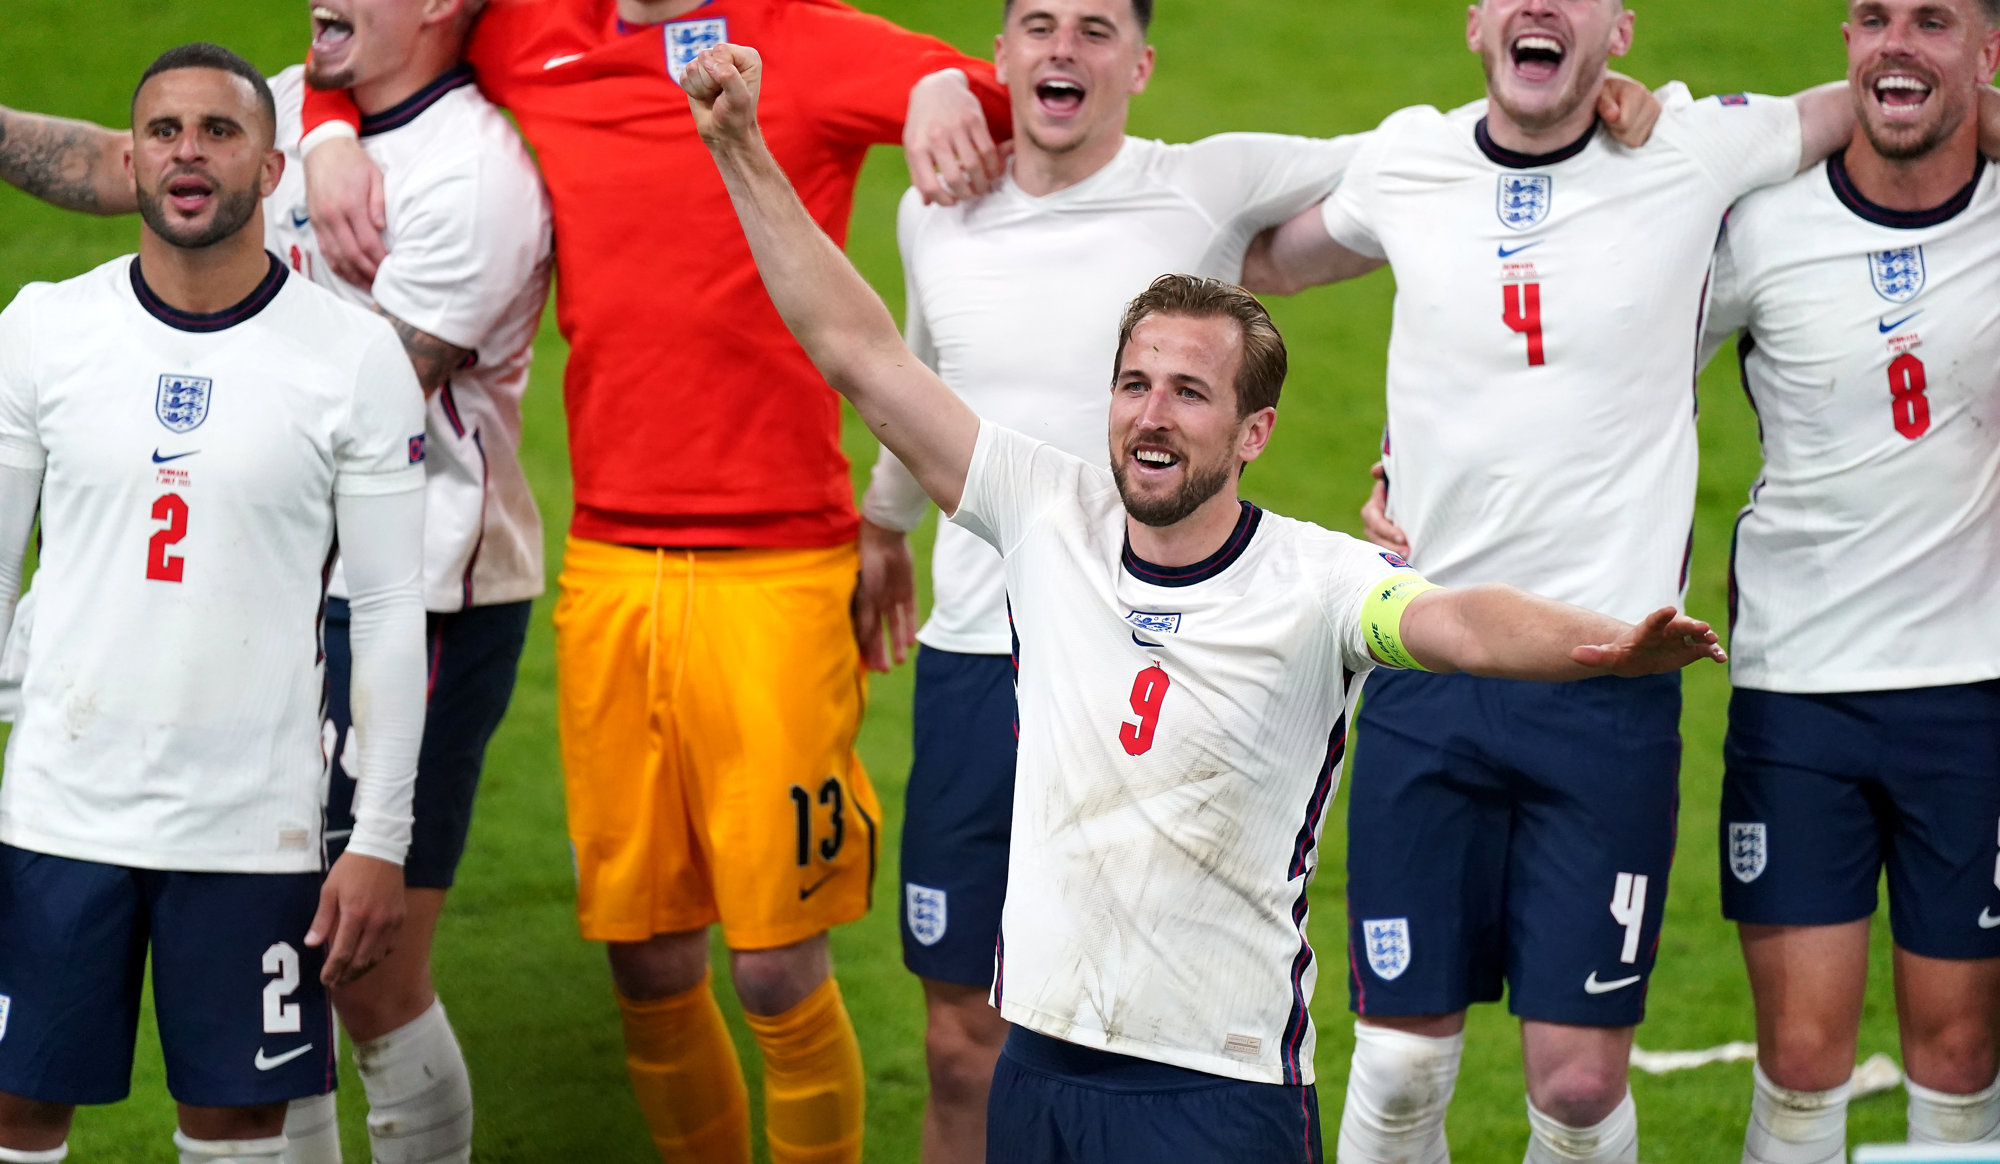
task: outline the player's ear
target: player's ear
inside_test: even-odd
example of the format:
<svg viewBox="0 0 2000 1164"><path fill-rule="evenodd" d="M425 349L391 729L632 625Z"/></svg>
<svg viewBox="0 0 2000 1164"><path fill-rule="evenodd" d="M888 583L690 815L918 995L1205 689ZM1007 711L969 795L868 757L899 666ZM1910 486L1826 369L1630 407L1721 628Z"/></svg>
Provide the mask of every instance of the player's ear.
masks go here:
<svg viewBox="0 0 2000 1164"><path fill-rule="evenodd" d="M1985 34L1981 55L1981 82L1990 84L1997 71L2000 71L2000 28L1989 27Z"/></svg>
<svg viewBox="0 0 2000 1164"><path fill-rule="evenodd" d="M1008 74L1009 59L1006 50L1006 37L1004 32L995 35L994 42L994 61L997 80L1004 86L1009 85Z"/></svg>
<svg viewBox="0 0 2000 1164"><path fill-rule="evenodd" d="M286 161L284 153L276 149L269 149L265 154L260 185L260 198L268 198L277 189L284 172Z"/></svg>
<svg viewBox="0 0 2000 1164"><path fill-rule="evenodd" d="M1155 66L1156 52L1152 44L1146 44L1136 67L1132 86L1130 91L1131 95L1136 96L1144 92L1148 85Z"/></svg>
<svg viewBox="0 0 2000 1164"><path fill-rule="evenodd" d="M1621 4L1616 27L1614 31L1610 52L1612 56L1622 57L1628 54L1633 44L1636 13L1633 9L1625 7Z"/></svg>
<svg viewBox="0 0 2000 1164"><path fill-rule="evenodd" d="M1467 8L1467 30L1466 35L1468 47L1476 54L1484 53L1481 41L1482 17L1482 5L1474 2Z"/></svg>
<svg viewBox="0 0 2000 1164"><path fill-rule="evenodd" d="M1245 418L1239 425L1236 454L1246 465L1260 458L1268 447L1274 431L1276 412L1275 407L1266 407Z"/></svg>

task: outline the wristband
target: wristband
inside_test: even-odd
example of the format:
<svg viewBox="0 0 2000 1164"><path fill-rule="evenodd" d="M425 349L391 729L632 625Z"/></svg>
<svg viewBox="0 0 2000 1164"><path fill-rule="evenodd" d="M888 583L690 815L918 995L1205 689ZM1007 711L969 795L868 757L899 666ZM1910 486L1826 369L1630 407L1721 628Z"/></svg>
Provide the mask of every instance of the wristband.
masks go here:
<svg viewBox="0 0 2000 1164"><path fill-rule="evenodd" d="M1386 665L1404 670L1427 671L1405 648L1401 635L1402 618L1410 604L1421 595L1442 588L1413 573L1400 573L1387 578L1371 589L1362 609L1362 623L1367 641L1374 655Z"/></svg>
<svg viewBox="0 0 2000 1164"><path fill-rule="evenodd" d="M303 158L310 154L317 146L338 138L350 140L358 140L359 133L355 126L343 120L333 120L322 123L301 138L298 155Z"/></svg>

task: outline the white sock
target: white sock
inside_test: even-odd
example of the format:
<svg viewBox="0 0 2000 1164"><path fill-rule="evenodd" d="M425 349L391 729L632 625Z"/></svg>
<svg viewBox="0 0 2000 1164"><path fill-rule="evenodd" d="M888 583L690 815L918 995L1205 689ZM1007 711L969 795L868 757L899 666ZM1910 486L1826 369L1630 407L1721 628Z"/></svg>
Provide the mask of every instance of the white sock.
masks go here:
<svg viewBox="0 0 2000 1164"><path fill-rule="evenodd" d="M195 1140L177 1129L172 1139L179 1153L179 1164L211 1164L218 1161L229 1161L233 1164L281 1164L286 1141L282 1135L262 1139L217 1141Z"/></svg>
<svg viewBox="0 0 2000 1164"><path fill-rule="evenodd" d="M1746 1131L1743 1164L1841 1164L1845 1160L1847 1112L1852 1090L1848 1082L1830 1090L1814 1092L1796 1091L1774 1084L1759 1063L1753 1067L1754 1083L1751 1118Z"/></svg>
<svg viewBox="0 0 2000 1164"><path fill-rule="evenodd" d="M1463 1034L1443 1038L1420 1036L1357 1021L1355 1047L1338 1137L1337 1164L1449 1164L1449 1153L1444 1126L1462 1056Z"/></svg>
<svg viewBox="0 0 2000 1164"><path fill-rule="evenodd" d="M2000 1078L1974 1095L1959 1096L1933 1090L1907 1080L1909 1142L1915 1144L1947 1144L2000 1142Z"/></svg>
<svg viewBox="0 0 2000 1164"><path fill-rule="evenodd" d="M288 1106L284 1131L287 1143L283 1159L284 1164L342 1164L335 1093L330 1092L324 1095L294 1101Z"/></svg>
<svg viewBox="0 0 2000 1164"><path fill-rule="evenodd" d="M374 1164L464 1164L469 1161L473 1124L473 1099L467 1066L441 1003L436 1001L420 1017L385 1036L356 1044L356 1057L369 1106L368 1122Z"/></svg>
<svg viewBox="0 0 2000 1164"><path fill-rule="evenodd" d="M48 1150L33 1151L0 1147L0 1164L58 1164L68 1156L68 1148L66 1143L56 1148Z"/></svg>
<svg viewBox="0 0 2000 1164"><path fill-rule="evenodd" d="M1629 1092L1609 1116L1592 1128L1573 1128L1556 1120L1537 1109L1531 1100L1528 1104L1528 1115L1532 1133L1524 1159L1525 1164L1568 1164L1572 1162L1590 1162L1594 1164L1630 1164L1637 1161L1638 1125L1634 1100Z"/></svg>

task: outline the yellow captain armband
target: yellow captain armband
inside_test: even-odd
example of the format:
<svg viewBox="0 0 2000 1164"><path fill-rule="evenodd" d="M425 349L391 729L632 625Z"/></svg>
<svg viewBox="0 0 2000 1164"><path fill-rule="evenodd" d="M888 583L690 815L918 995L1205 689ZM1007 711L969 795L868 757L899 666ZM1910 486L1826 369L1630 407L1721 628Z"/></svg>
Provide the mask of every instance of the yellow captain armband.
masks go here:
<svg viewBox="0 0 2000 1164"><path fill-rule="evenodd" d="M1409 605L1421 595L1442 588L1415 574L1398 574L1384 580L1372 589L1362 608L1362 620L1365 636L1374 655L1386 665L1405 670L1426 671L1405 648L1401 634L1402 619Z"/></svg>

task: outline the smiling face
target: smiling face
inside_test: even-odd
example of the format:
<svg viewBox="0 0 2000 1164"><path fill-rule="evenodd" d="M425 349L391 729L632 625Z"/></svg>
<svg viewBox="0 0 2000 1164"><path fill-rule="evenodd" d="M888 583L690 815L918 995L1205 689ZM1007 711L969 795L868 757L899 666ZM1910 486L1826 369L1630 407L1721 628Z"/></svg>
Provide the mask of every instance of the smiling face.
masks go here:
<svg viewBox="0 0 2000 1164"><path fill-rule="evenodd" d="M1115 479L1127 512L1144 525L1163 528L1185 520L1238 476L1244 464L1262 454L1275 413L1268 408L1240 417L1236 385L1245 357L1242 327L1232 318L1148 315L1133 330L1122 355L1110 412L1110 454Z"/></svg>
<svg viewBox="0 0 2000 1164"><path fill-rule="evenodd" d="M1145 90L1155 59L1132 0L1015 0L996 44L996 66L1000 80L1009 87L1017 134L1034 148L1050 154L1067 154L1108 136L1122 134L1131 97Z"/></svg>
<svg viewBox="0 0 2000 1164"><path fill-rule="evenodd" d="M184 249L206 248L237 235L251 222L263 197L275 189L283 164L282 154L272 148L274 129L254 87L246 78L215 68L178 68L153 76L137 93L133 107L135 144L130 163L139 210L146 225L169 244Z"/></svg>
<svg viewBox="0 0 2000 1164"><path fill-rule="evenodd" d="M1618 0L1487 0L1469 8L1467 39L1472 50L1480 54L1487 80L1489 99L1523 130L1533 133L1557 126L1594 102L1611 57L1625 55L1631 46L1634 15Z"/></svg>
<svg viewBox="0 0 2000 1164"><path fill-rule="evenodd" d="M2000 60L2000 30L1995 30L1978 0L1863 0L1852 5L1845 31L1849 57L1849 79L1862 129L1874 151L1891 160L1906 160L1927 154L1953 136L1976 109L1979 87L1991 79Z"/></svg>
<svg viewBox="0 0 2000 1164"><path fill-rule="evenodd" d="M317 0L310 8L314 34L307 69L308 84L317 89L351 88L381 77L402 65L432 6L423 0Z"/></svg>

